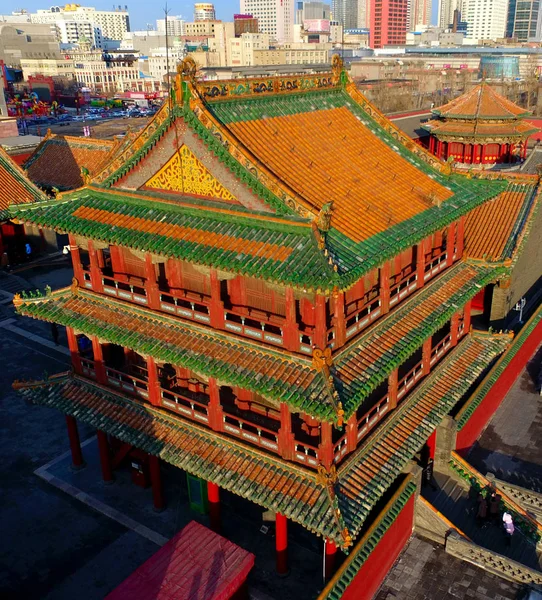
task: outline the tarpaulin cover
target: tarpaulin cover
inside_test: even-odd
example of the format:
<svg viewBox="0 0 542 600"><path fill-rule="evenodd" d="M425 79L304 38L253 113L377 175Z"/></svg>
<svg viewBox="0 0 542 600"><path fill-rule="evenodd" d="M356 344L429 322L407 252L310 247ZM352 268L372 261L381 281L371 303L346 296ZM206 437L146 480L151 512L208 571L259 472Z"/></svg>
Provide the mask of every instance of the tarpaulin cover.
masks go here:
<svg viewBox="0 0 542 600"><path fill-rule="evenodd" d="M107 600L227 600L240 588L254 564L254 555L193 520L181 531L107 596Z"/></svg>

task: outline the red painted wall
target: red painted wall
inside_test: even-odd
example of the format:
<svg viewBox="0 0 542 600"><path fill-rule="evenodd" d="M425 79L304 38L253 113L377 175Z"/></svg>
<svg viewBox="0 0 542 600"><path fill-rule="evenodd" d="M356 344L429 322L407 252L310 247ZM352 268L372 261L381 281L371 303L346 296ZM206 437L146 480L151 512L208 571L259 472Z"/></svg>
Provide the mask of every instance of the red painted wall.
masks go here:
<svg viewBox="0 0 542 600"><path fill-rule="evenodd" d="M342 596L342 600L371 600L381 584L399 554L403 549L413 530L413 523L415 495L412 495L392 525L377 545Z"/></svg>
<svg viewBox="0 0 542 600"><path fill-rule="evenodd" d="M465 455L479 436L517 378L542 341L542 321L540 321L493 386L482 402L477 408L463 428L457 433L456 449L461 455Z"/></svg>
<svg viewBox="0 0 542 600"><path fill-rule="evenodd" d="M429 455L430 458L434 459L435 455L436 441L436 430L433 431L433 432L426 442L430 452Z"/></svg>
<svg viewBox="0 0 542 600"><path fill-rule="evenodd" d="M10 155L11 159L17 164L21 167L32 154L32 152L26 152L20 154Z"/></svg>

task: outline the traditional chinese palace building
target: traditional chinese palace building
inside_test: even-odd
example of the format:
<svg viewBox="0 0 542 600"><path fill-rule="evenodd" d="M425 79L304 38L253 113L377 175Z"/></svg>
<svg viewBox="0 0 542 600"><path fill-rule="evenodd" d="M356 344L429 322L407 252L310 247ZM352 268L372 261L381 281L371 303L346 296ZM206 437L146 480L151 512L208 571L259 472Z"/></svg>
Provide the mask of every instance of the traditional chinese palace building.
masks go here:
<svg viewBox="0 0 542 600"><path fill-rule="evenodd" d="M523 119L531 114L505 98L484 82L446 105L431 110L436 117L421 126L430 132L429 145L430 152L442 160L453 159L457 164L484 165L519 162L525 159L527 151L527 141L530 134L537 133L538 129Z"/></svg>
<svg viewBox="0 0 542 600"><path fill-rule="evenodd" d="M156 506L161 506L160 461L167 462L206 482L210 504L216 515L221 487L276 515L277 570L287 570L287 522L293 521L325 540L328 559L339 548L356 559L329 597L369 598L412 532L414 482L408 464L426 443L434 447L434 431L494 359L508 347L510 336L471 329L471 301L486 285L504 285L528 235L539 201L538 177L511 176L507 179L463 176L412 142L366 101L335 58L332 72L325 74L209 82L197 80L194 64L187 58L170 97L145 129L114 147L101 169L86 177L84 187L49 200L11 207L11 215L21 221L69 235L74 274L72 287L38 296L16 298L18 313L66 326L74 369L42 381L16 385L27 399L66 414L74 465L82 465L76 419L96 427L104 479L111 479L111 453L117 441L148 454ZM378 561L361 583L356 576L365 560ZM356 546L361 536L370 536L370 556ZM384 506L385 518L374 520Z"/></svg>

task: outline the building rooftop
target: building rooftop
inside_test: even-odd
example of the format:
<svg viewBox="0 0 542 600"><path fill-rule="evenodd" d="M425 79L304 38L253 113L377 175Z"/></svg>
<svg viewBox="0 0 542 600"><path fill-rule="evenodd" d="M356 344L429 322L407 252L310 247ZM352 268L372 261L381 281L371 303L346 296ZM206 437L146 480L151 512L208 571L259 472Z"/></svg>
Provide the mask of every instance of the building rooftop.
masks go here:
<svg viewBox="0 0 542 600"><path fill-rule="evenodd" d="M74 189L83 186L85 182L81 169L86 169L90 176L97 172L107 159L116 143L109 140L101 140L85 137L62 136L48 133L24 165L30 180L42 187L54 187L60 190Z"/></svg>
<svg viewBox="0 0 542 600"><path fill-rule="evenodd" d="M5 215L9 206L13 205L26 204L46 200L46 196L33 184L29 181L20 167L13 161L2 147L0 147L0 215Z"/></svg>

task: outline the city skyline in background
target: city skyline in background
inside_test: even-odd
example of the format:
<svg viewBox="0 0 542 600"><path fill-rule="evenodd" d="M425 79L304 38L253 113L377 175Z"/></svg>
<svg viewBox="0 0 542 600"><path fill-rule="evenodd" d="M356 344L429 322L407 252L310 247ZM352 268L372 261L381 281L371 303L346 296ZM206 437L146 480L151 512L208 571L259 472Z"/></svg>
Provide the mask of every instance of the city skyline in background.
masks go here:
<svg viewBox="0 0 542 600"><path fill-rule="evenodd" d="M164 0L160 3L160 7L150 5L142 0L137 0L118 2L113 2L109 0L90 0L86 2L79 2L83 6L92 6L99 10L109 10L120 5L123 9L127 5L130 18L130 29L135 30L146 29L148 25L156 28L156 20L162 18L166 1ZM46 9L53 5L50 0L4 0L2 11L5 15L24 8L29 12L34 12L40 9ZM219 0L214 2L217 18L224 21L231 21L234 13L240 13L240 0ZM171 0L167 3L170 16L182 15L188 21L193 21L194 2L186 1L180 2ZM433 0L431 22L432 26L437 23L437 17L439 1ZM59 3L60 7L68 2Z"/></svg>

